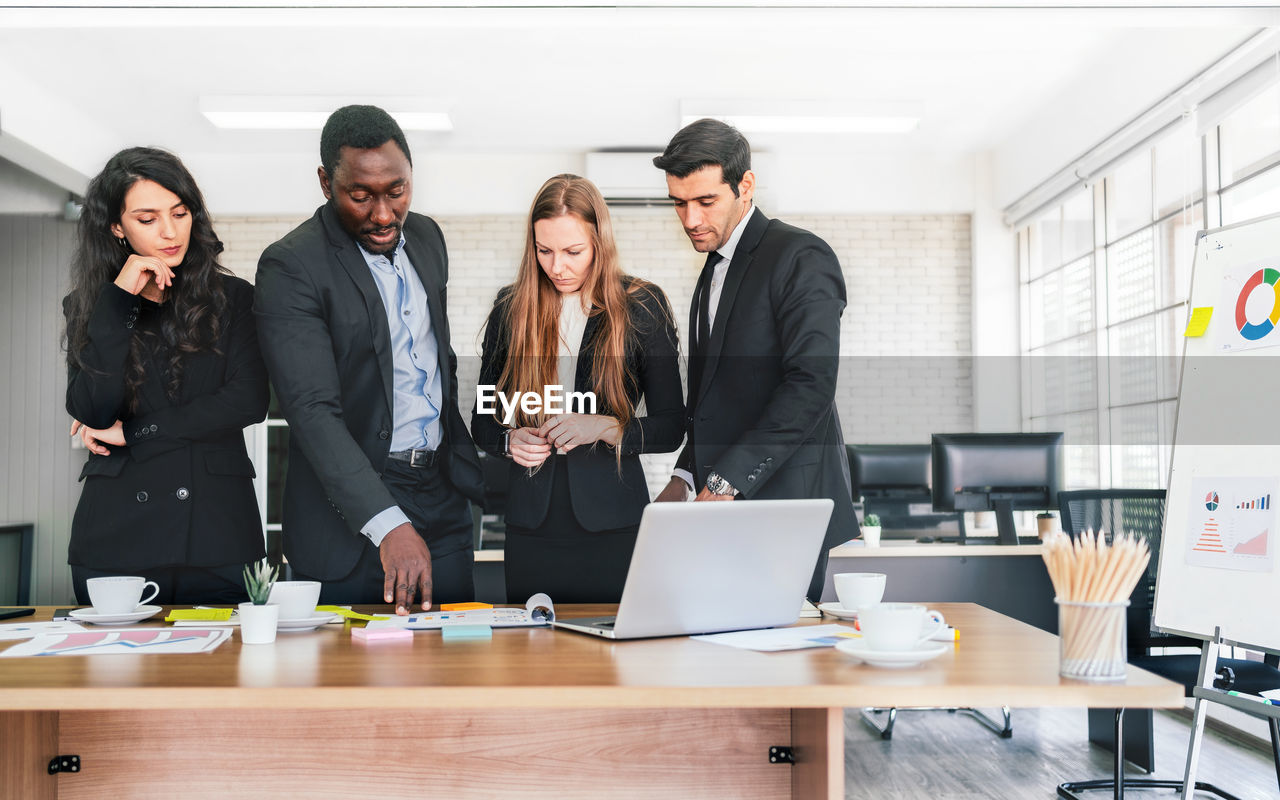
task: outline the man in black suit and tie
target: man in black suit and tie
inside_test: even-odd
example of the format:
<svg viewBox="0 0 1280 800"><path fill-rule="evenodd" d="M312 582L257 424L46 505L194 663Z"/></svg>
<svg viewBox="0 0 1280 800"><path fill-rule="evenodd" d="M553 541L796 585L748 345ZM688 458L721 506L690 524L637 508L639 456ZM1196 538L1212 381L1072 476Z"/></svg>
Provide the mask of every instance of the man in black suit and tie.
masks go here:
<svg viewBox="0 0 1280 800"><path fill-rule="evenodd" d="M347 106L332 113L321 134L320 188L328 202L309 219L262 253L257 274L255 308L264 357L291 433L283 513L284 550L297 578L323 581L323 603L394 602L398 614L409 613L416 595L421 604L473 600L472 520L467 500L481 498L482 482L476 450L457 407L456 359L450 345L446 306L447 254L440 228L431 218L409 212L413 172L408 145L396 121L374 106Z"/></svg>
<svg viewBox="0 0 1280 800"><path fill-rule="evenodd" d="M815 603L823 591L828 548L860 534L853 508L845 448L834 400L838 369L840 318L847 299L839 261L830 247L814 234L766 217L752 203L756 177L750 170L750 147L742 133L722 122L704 118L681 129L653 164L666 172L669 195L695 250L708 254L690 309L691 346L686 413L687 442L678 459L675 474L657 500L685 500L692 489L700 500L831 498L836 504L807 595Z"/></svg>

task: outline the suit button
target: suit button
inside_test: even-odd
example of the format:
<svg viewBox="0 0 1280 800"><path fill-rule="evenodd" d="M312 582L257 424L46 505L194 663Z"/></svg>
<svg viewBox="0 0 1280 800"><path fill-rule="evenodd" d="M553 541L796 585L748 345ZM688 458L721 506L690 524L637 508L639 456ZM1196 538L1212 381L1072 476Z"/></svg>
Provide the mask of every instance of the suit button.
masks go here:
<svg viewBox="0 0 1280 800"><path fill-rule="evenodd" d="M153 424L149 426L149 432L154 433L157 431L157 425Z"/></svg>
<svg viewBox="0 0 1280 800"><path fill-rule="evenodd" d="M131 322L127 322L125 327L129 329L131 329L134 327L134 323L130 321Z"/></svg>
<svg viewBox="0 0 1280 800"><path fill-rule="evenodd" d="M753 473L747 476L747 478L748 482L752 482L756 479L756 475L757 474Z"/></svg>
<svg viewBox="0 0 1280 800"><path fill-rule="evenodd" d="M188 499L190 495L189 490L185 487L181 487L175 492L176 496L178 500L184 501Z"/></svg>
<svg viewBox="0 0 1280 800"><path fill-rule="evenodd" d="M390 435L389 431L385 430L381 430L378 434L379 438L383 440L389 439Z"/></svg>
<svg viewBox="0 0 1280 800"><path fill-rule="evenodd" d="M765 459L765 463L771 463L773 459L771 458L773 457L768 457Z"/></svg>
<svg viewBox="0 0 1280 800"><path fill-rule="evenodd" d="M690 415L686 417L686 423L690 423L689 424L693 423L694 419L692 415Z"/></svg>
<svg viewBox="0 0 1280 800"><path fill-rule="evenodd" d="M136 495L136 500L140 503L144 503L148 501L149 497L148 493L145 491L139 491Z"/></svg>

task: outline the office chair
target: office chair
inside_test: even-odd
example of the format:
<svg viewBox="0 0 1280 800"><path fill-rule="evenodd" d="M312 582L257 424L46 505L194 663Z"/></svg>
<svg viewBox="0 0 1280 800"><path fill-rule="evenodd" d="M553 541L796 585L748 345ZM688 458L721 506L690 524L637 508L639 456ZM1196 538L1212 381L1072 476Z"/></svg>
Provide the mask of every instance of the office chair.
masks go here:
<svg viewBox="0 0 1280 800"><path fill-rule="evenodd" d="M0 525L0 535L15 535L18 540L18 557L16 573L16 592L14 601L15 605L28 605L31 601L31 579L34 537L34 525L29 522L19 524ZM0 604L5 602L1 599Z"/></svg>
<svg viewBox="0 0 1280 800"><path fill-rule="evenodd" d="M1116 531L1138 533L1147 539L1151 555L1148 569L1131 594L1126 625L1129 663L1183 685L1189 698L1198 680L1200 654L1152 655L1151 647L1202 647L1202 640L1154 632L1151 627L1165 503L1165 490L1106 489L1102 490L1062 491L1058 497L1063 531L1074 538L1086 530L1105 532L1109 537ZM1115 750L1114 724L1120 714L1125 716L1124 756L1149 774L1154 770L1153 711L1089 709L1089 741ZM1219 677L1214 686L1253 694L1280 687L1280 671L1277 657L1269 654L1264 662L1235 659L1218 659ZM1076 792L1103 789L1115 791L1115 779L1067 782L1058 787L1059 796L1068 800L1080 800ZM1123 788L1182 790L1182 781L1123 778ZM1274 719L1268 719L1273 754L1280 786L1280 724ZM1235 800L1233 796L1210 784L1197 781L1195 790L1210 793L1226 800ZM1122 775L1122 765L1117 765L1117 775Z"/></svg>
<svg viewBox="0 0 1280 800"><path fill-rule="evenodd" d="M480 463L483 479L484 496L481 516L477 525L475 547L481 549L486 540L501 546L505 541L505 516L509 477L509 463L507 459L493 457L483 451L479 451Z"/></svg>

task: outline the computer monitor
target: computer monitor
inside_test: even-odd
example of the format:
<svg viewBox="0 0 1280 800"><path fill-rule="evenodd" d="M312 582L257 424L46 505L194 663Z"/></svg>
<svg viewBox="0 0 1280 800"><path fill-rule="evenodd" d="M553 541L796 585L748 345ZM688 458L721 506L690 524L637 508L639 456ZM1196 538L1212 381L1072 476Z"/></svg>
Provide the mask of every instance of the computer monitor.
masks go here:
<svg viewBox="0 0 1280 800"><path fill-rule="evenodd" d="M929 495L930 473L930 445L897 444L865 445L847 445L847 451L854 499L887 498L917 498Z"/></svg>
<svg viewBox="0 0 1280 800"><path fill-rule="evenodd" d="M1012 510L1040 510L1057 507L1063 471L1063 432L1046 433L1000 433L932 434L932 499L935 510L954 511L996 511L998 542L1012 545L1018 543Z"/></svg>

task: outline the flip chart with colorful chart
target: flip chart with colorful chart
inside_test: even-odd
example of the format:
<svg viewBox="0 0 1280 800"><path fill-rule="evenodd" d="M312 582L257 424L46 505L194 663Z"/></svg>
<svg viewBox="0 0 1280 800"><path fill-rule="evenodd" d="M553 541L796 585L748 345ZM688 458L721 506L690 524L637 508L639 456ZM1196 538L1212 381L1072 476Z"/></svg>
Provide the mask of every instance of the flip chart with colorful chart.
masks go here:
<svg viewBox="0 0 1280 800"><path fill-rule="evenodd" d="M1269 650L1280 650L1280 626L1276 622L1280 591L1276 552L1280 545L1280 375L1280 214L1201 233L1196 243L1170 456L1170 472L1153 620L1158 629L1209 639L1219 627L1225 640Z"/></svg>

